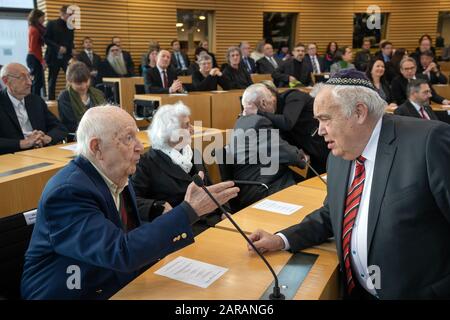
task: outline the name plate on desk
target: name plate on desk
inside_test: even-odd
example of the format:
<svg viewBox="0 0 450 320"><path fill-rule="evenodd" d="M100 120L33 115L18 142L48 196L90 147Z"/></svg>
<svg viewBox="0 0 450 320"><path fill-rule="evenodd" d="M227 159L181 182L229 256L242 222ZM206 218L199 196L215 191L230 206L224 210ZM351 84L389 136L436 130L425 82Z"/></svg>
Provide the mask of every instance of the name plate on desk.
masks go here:
<svg viewBox="0 0 450 320"><path fill-rule="evenodd" d="M52 163L44 162L33 165L27 166L20 168L3 172L0 173L0 177L4 177L9 176L27 171L40 168L47 166L52 165Z"/></svg>
<svg viewBox="0 0 450 320"><path fill-rule="evenodd" d="M278 278L281 291L281 293L285 295L285 300L292 300L306 277L317 259L318 255L306 253L294 253L291 257L286 264L278 274ZM260 300L269 300L269 296L273 291L274 282L272 282L261 297Z"/></svg>

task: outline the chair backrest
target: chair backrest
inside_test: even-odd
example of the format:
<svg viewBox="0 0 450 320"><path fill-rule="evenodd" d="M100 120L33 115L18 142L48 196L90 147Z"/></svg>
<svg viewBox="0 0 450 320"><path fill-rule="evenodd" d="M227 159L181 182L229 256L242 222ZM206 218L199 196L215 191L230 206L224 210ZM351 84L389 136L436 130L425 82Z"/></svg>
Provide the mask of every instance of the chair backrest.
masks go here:
<svg viewBox="0 0 450 320"><path fill-rule="evenodd" d="M135 84L135 94L145 94L145 86L142 84Z"/></svg>
<svg viewBox="0 0 450 320"><path fill-rule="evenodd" d="M120 104L120 100L119 87L117 82L111 83L107 82L103 82L95 85L95 89L96 88L103 92L104 95L107 102L112 103L118 105Z"/></svg>
<svg viewBox="0 0 450 320"><path fill-rule="evenodd" d="M24 255L28 247L33 229L34 225L34 220L31 216L35 215L35 209L33 212L21 213L6 217L0 219L0 299L20 299L20 286L24 263Z"/></svg>
<svg viewBox="0 0 450 320"><path fill-rule="evenodd" d="M134 101L134 118L137 120L146 120L150 121L153 117L156 112L156 111L159 106L159 101L144 100L136 99Z"/></svg>

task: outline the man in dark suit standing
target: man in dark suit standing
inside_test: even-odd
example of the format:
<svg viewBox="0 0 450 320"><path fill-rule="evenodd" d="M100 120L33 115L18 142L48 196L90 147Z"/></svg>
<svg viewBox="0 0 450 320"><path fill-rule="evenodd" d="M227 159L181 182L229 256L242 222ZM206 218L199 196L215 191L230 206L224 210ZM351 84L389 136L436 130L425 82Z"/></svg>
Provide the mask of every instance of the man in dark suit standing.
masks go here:
<svg viewBox="0 0 450 320"><path fill-rule="evenodd" d="M450 226L450 171L447 166L450 161L450 125L435 121L429 121L383 114L386 103L379 96L364 74L354 70L344 70L331 77L315 97L314 114L320 123L319 134L324 137L331 151L327 168L327 197L323 206L306 217L300 223L273 235L259 229L250 236L256 247L263 251L289 250L295 252L324 242L334 235L346 297L367 299L450 298Z"/></svg>
<svg viewBox="0 0 450 320"><path fill-rule="evenodd" d="M393 102L399 105L403 104L407 100L407 96L406 92L407 86L410 80L415 79L423 79L428 80L426 76L422 74L417 74L417 68L416 63L414 59L410 57L406 57L401 60L400 65L400 69L401 75L396 77L391 83L391 87ZM432 95L431 100L432 101L439 104L449 105L450 101L441 96L436 93L434 89L430 86Z"/></svg>
<svg viewBox="0 0 450 320"><path fill-rule="evenodd" d="M279 93L274 85L270 80L261 82L270 90L275 100L276 106L275 113L258 110L258 115L262 115L266 117L271 121L275 128L280 130L281 135L289 144L293 145L302 150L309 156L312 167L319 173L326 173L326 164L329 151L323 137L319 136L317 132L319 125L318 120L314 118L313 110L314 98L310 95L296 89L292 89ZM309 170L307 175L313 176L313 172Z"/></svg>
<svg viewBox="0 0 450 320"><path fill-rule="evenodd" d="M295 84L299 81L301 85L308 86L312 84L311 74L313 70L311 63L309 59L305 59L305 45L299 42L294 48L292 52L293 54L293 58L285 61L273 72L272 77L277 87L287 87L291 83Z"/></svg>
<svg viewBox="0 0 450 320"><path fill-rule="evenodd" d="M175 39L176 40L172 40L171 45L173 52L172 51L171 65L177 72L178 75L186 75L189 67L190 63L188 56L183 52L181 50L180 44L179 40Z"/></svg>
<svg viewBox="0 0 450 320"><path fill-rule="evenodd" d="M67 22L71 14L67 13L69 6L65 5L60 8L60 18L56 20L52 20L48 22L46 32L44 36L44 40L47 46L45 57L46 62L49 69L48 80L48 96L49 100L55 100L55 94L57 78L59 72L61 68L66 72L69 60L72 58L72 51L74 47L74 31L68 26Z"/></svg>
<svg viewBox="0 0 450 320"><path fill-rule="evenodd" d="M131 56L130 52L129 52L125 50L121 47L121 41L120 37L116 36L113 36L112 39L112 43L118 46L121 50L124 60L126 64L126 67L129 72L129 73L134 74L134 63Z"/></svg>
<svg viewBox="0 0 450 320"><path fill-rule="evenodd" d="M51 112L49 111L45 102L40 96L30 94L32 81L31 77L27 69L23 65L16 63L11 63L4 66L1 71L1 78L7 87L0 92L0 154L11 153L26 149L43 147L44 146L60 142L67 136L67 130Z"/></svg>
<svg viewBox="0 0 450 320"><path fill-rule="evenodd" d="M424 119L429 120L439 120L450 124L450 111L442 111L434 112L429 104L430 99L432 96L431 89L429 84L426 80L422 79L417 79L410 81L407 87L407 91L408 99L405 103L401 105L396 109L395 108L394 114Z"/></svg>
<svg viewBox="0 0 450 320"><path fill-rule="evenodd" d="M216 207L201 188L192 183L188 186L184 200L169 212L155 219L150 223L142 223L137 213L136 196L128 177L135 172L143 147L136 135L138 130L134 119L120 107L110 105L88 109L81 120L77 132L77 157L48 181L39 202L37 219L25 258L24 272L22 276L21 291L23 299L108 299L152 264L165 256L194 242L194 238L191 225L206 213L213 211ZM207 187L221 205L236 196L239 190L231 181Z"/></svg>
<svg viewBox="0 0 450 320"><path fill-rule="evenodd" d="M94 86L96 84L95 82L98 72L101 61L101 57L95 53L93 51L93 46L92 39L89 37L85 37L83 40L83 46L84 50L79 53L76 57L77 60L82 62L86 64L88 67L90 71L91 75L91 82Z"/></svg>
<svg viewBox="0 0 450 320"><path fill-rule="evenodd" d="M245 41L239 44L239 47L241 51L242 57L241 63L250 75L256 73L256 65L255 60L250 57L251 46L250 46L249 42Z"/></svg>
<svg viewBox="0 0 450 320"><path fill-rule="evenodd" d="M262 74L272 74L282 61L278 58L274 56L274 52L273 47L270 43L266 43L263 48L264 57L263 57L256 62L257 73Z"/></svg>
<svg viewBox="0 0 450 320"><path fill-rule="evenodd" d="M243 115L236 122L232 135L232 142L229 150L230 156L233 160L232 173L233 179L240 180L248 180L263 183L268 186L268 190L259 187L243 185L238 196L239 207L243 208L268 195L295 184L299 180L288 166L293 165L304 167L303 161L307 159L303 151L283 140L268 118L258 114L258 110L274 114L276 106L270 91L262 84L253 84L246 89L242 97L242 103L244 108Z"/></svg>
<svg viewBox="0 0 450 320"><path fill-rule="evenodd" d="M158 53L156 67L150 68L146 74L146 77L144 78L145 90L146 93L178 93L184 92L183 86L180 80L177 79L177 74L175 70L170 66L171 56L170 52L166 50L162 50Z"/></svg>
<svg viewBox="0 0 450 320"><path fill-rule="evenodd" d="M315 43L312 43L308 44L306 59L309 59L312 68L312 72L315 74L319 74L323 72L324 68L324 62L323 58L318 56L317 53L317 44Z"/></svg>

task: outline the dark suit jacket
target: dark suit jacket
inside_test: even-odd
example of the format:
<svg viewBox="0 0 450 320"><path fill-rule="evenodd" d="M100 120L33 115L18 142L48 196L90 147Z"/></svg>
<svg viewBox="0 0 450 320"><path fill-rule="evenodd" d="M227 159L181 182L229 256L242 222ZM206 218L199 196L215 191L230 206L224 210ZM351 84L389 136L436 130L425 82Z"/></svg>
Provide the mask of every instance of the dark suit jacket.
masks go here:
<svg viewBox="0 0 450 320"><path fill-rule="evenodd" d="M398 105L403 104L407 99L406 91L408 83L408 80L401 75L398 76L392 81L391 86L392 100ZM430 86L432 93L431 101L436 102L434 103L442 104L444 98L438 95L430 84ZM421 74L417 74L416 77L418 79L424 79L428 81L428 79L425 75Z"/></svg>
<svg viewBox="0 0 450 320"><path fill-rule="evenodd" d="M221 77L217 76L212 77L214 76L209 75L206 77L203 76L200 71L197 71L192 74L192 89L195 91L209 91L218 90L217 85L221 86L223 90L228 90L230 89L230 85L228 79L227 79L222 75Z"/></svg>
<svg viewBox="0 0 450 320"><path fill-rule="evenodd" d="M77 55L76 59L86 64L88 67L90 71L98 70L101 62L101 57L98 55L94 53L93 54L93 59L92 63L85 51L83 50Z"/></svg>
<svg viewBox="0 0 450 320"><path fill-rule="evenodd" d="M187 70L183 71L181 65L178 65L177 62L174 51L173 53L172 51L171 62L171 66L176 70L178 75L187 74ZM190 62L188 57L185 53L180 51L181 56L185 63L186 68L189 68Z"/></svg>
<svg viewBox="0 0 450 320"><path fill-rule="evenodd" d="M320 55L316 55L318 62L319 62L320 72L323 73L325 72L325 67L326 69L324 58L319 56ZM305 60L307 58L309 60L311 69L311 72L313 72L312 62L311 58L307 53L305 56Z"/></svg>
<svg viewBox="0 0 450 320"><path fill-rule="evenodd" d="M246 63L244 63L244 58L242 58L241 62L242 66L246 69L249 74L252 74L257 72L256 64L255 60L250 57L247 57L248 61L250 65L250 69L249 71L248 67Z"/></svg>
<svg viewBox="0 0 450 320"><path fill-rule="evenodd" d="M366 72L367 67L372 58L372 54L371 56L370 51L369 52L362 50L356 54L354 61L355 68L360 71L365 72Z"/></svg>
<svg viewBox="0 0 450 320"><path fill-rule="evenodd" d="M296 75L296 68L295 63L300 63L293 58L285 61L273 72L272 77L277 87L287 87L289 83L289 76L293 76L304 85L308 86L312 84L311 71L312 73L312 66L310 60L305 58L301 63L301 66L299 66L300 73Z"/></svg>
<svg viewBox="0 0 450 320"><path fill-rule="evenodd" d="M421 115L419 113L409 100L406 100L405 102L396 109L395 108L394 114L404 116L413 117L422 119ZM424 109L426 113L427 113L431 120L438 120L438 118L434 112L429 106L425 106Z"/></svg>
<svg viewBox="0 0 450 320"><path fill-rule="evenodd" d="M271 113L258 111L258 113L268 118L272 123L274 127L281 130L282 137L290 144L304 150L311 158L311 165L320 173L326 173L326 162L329 151L323 137L320 136L316 133L313 137L312 135L319 127L318 121L314 118L313 109L314 99L308 94L295 89L291 89L277 95L277 109L275 114Z"/></svg>
<svg viewBox="0 0 450 320"><path fill-rule="evenodd" d="M192 181L192 177L200 171L205 172L205 185L212 185L203 162L198 164L194 161L196 157L201 159L201 154L194 149L193 166L189 174L182 170L178 165L174 164L170 158L161 151L150 148L141 158L136 171L131 180L136 193L137 204L140 217L143 221L152 221L163 213L153 207L154 201L161 201L168 202L173 208L183 202L188 186ZM202 231L220 221L221 214L217 211L214 212L203 218L194 225L196 231Z"/></svg>
<svg viewBox="0 0 450 320"><path fill-rule="evenodd" d="M134 74L127 69L127 74L125 75L121 75L117 73L116 72L110 64L108 60L104 59L99 65L99 68L97 77L96 82L100 83L104 77L132 77Z"/></svg>
<svg viewBox="0 0 450 320"><path fill-rule="evenodd" d="M170 253L194 242L189 216L194 211L185 201L168 213L157 218L151 223L142 223L138 217L135 196L131 183L122 191L128 200L128 213L138 226L129 232L125 232L117 209L109 189L103 179L89 161L81 157L77 157L50 179L43 192L38 208L38 215L29 247L25 255L25 263L21 290L24 299L107 299L132 280L150 264ZM68 290L66 282L70 274L66 273L67 268L72 265L79 266L81 289Z"/></svg>
<svg viewBox="0 0 450 320"><path fill-rule="evenodd" d="M44 35L44 40L47 47L45 54L45 59L48 65L52 65L57 61L58 51L61 46L65 46L67 50L63 56L62 60L68 62L72 56L72 50L74 47L74 30L70 30L68 29L65 21L60 18L58 19L49 21L47 24L46 32Z"/></svg>
<svg viewBox="0 0 450 320"><path fill-rule="evenodd" d="M235 161L232 167L232 175L235 180L244 180L257 181L266 184L269 188L268 192L264 187L255 186L241 185L238 197L238 201L241 208L245 207L256 201L296 183L295 174L287 167L290 165L300 165L300 152L298 148L288 143L280 137L275 134L274 127L269 119L260 115L241 116L237 121L232 136L233 142L230 146L229 152ZM271 149L273 153L278 146L279 164L278 168L273 160L268 165L266 159L256 158L259 152L263 154L269 155ZM270 172L265 172L260 170L268 170L270 167L274 171ZM261 135L260 129L268 133L265 135ZM271 138L273 144L271 147ZM245 136L250 137L246 139Z"/></svg>
<svg viewBox="0 0 450 320"><path fill-rule="evenodd" d="M40 130L52 138L51 144L55 144L61 142L67 135L67 130L55 116L49 111L45 102L41 97L30 94L24 98L26 108L31 125L34 130ZM0 92L0 154L11 153L20 151L20 140L24 139L24 137L16 114L12 103L7 94L7 89L5 89Z"/></svg>
<svg viewBox="0 0 450 320"><path fill-rule="evenodd" d="M245 66L239 65L238 69L235 69L229 65L227 65L223 70L222 72L224 77L227 81L230 89L245 89L252 84L253 84L253 82L250 75L244 67Z"/></svg>
<svg viewBox="0 0 450 320"><path fill-rule="evenodd" d="M380 268L381 288L377 292L381 299L436 298L450 298L450 257L449 253L450 231L450 173L447 166L450 162L450 126L436 121L427 121L391 115L384 115L376 156L370 199L368 223L368 249L367 258L368 266L376 265ZM327 191L328 195L323 207L306 216L301 223L281 231L287 238L294 252L322 243L332 236L336 239L337 252L343 271L342 240L342 226L344 206L352 162L334 156L330 153L327 170Z"/></svg>
<svg viewBox="0 0 450 320"><path fill-rule="evenodd" d="M163 88L163 81L157 67L152 68L148 68L147 72L146 72L144 80L145 90L146 93L169 93L169 88L177 78L177 74L175 69L171 67L167 68L168 88Z"/></svg>
<svg viewBox="0 0 450 320"><path fill-rule="evenodd" d="M268 60L266 57L263 57L257 61L256 64L257 73L262 74L271 74L274 72L275 68ZM276 62L278 66L282 63L282 60L274 56L273 57Z"/></svg>

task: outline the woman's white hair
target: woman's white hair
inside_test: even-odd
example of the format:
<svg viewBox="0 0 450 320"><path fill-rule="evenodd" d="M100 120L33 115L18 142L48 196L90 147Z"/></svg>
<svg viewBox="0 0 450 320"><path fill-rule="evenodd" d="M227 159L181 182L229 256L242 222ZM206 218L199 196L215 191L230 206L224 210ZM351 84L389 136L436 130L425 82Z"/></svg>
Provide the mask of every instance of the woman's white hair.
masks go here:
<svg viewBox="0 0 450 320"><path fill-rule="evenodd" d="M316 97L319 92L320 91L325 88L331 88L331 94L334 102L341 107L341 109L346 117L350 117L355 110L356 106L361 103L367 106L369 115L376 119L378 119L383 116L387 105L386 101L381 98L377 92L369 88L361 86L335 85L328 85L324 83L315 85L310 95Z"/></svg>
<svg viewBox="0 0 450 320"><path fill-rule="evenodd" d="M118 131L120 124L116 119L118 114L125 111L119 107L109 104L105 104L105 105L89 108L85 113L79 123L76 133L77 147L75 153L91 160L90 142L92 138L100 138L105 140L111 138L112 138L113 133Z"/></svg>
<svg viewBox="0 0 450 320"><path fill-rule="evenodd" d="M154 149L161 149L166 148L169 142L178 142L180 136L179 131L181 124L180 118L182 117L191 115L190 109L182 102L178 102L172 105L164 105L159 107L152 120L152 122L149 128L148 136Z"/></svg>

